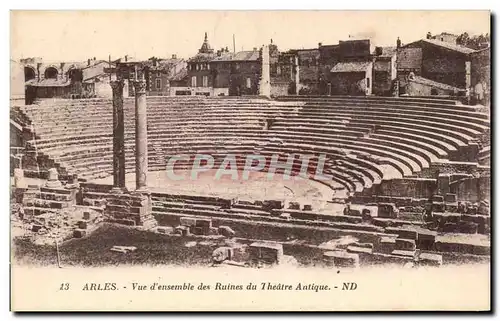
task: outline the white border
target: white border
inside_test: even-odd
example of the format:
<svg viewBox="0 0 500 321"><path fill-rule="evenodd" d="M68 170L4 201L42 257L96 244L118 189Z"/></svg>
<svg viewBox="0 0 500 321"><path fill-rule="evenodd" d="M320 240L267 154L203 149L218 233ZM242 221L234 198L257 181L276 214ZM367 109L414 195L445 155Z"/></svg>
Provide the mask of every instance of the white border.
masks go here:
<svg viewBox="0 0 500 321"><path fill-rule="evenodd" d="M0 138L1 150L5 152L4 157L1 158L3 171L1 171L2 190L0 194L2 203L4 222L2 226L5 243L1 250L3 274L1 279L2 299L3 304L2 311L2 320L8 320L14 318L13 313L7 313L10 293L9 288L9 271L8 260L10 248L8 237L10 226L8 219L9 215L8 181L7 169L9 164L8 150L9 144L9 133L7 123L9 116L8 100L10 95L9 86L10 80L8 76L10 72L7 62L10 57L9 41L10 37L9 9L42 9L46 10L67 9L144 9L148 10L161 9L206 9L215 10L219 9L254 10L286 9L293 10L340 10L344 9L371 10L397 9L402 10L428 9L433 10L461 10L465 9L472 10L488 9L498 13L499 0L469 1L456 0L445 5L441 2L433 0L405 1L375 1L371 0L330 2L322 0L312 0L296 2L284 1L255 0L242 2L237 1L187 0L170 3L163 1L152 1L148 0L134 1L121 1L111 5L100 0L74 1L1 1L1 28L4 41L2 45L3 62L0 66L2 86L0 86L6 103L1 112L6 126L0 126L1 133ZM279 316L269 316L255 315L260 319L275 318ZM103 320L111 316L93 316L97 320ZM498 227L499 218L495 218L495 234ZM498 244L495 244L495 256L498 260ZM66 319L73 318L74 316L67 315L59 318ZM498 191L493 196L496 200L500 199ZM344 318L347 316L337 315L333 318ZM498 39L496 31L493 43ZM177 318L176 316L168 315L167 318ZM495 150L498 146L499 138L495 144ZM191 317L196 319L202 316L196 315ZM494 90L496 94L498 87L497 83ZM138 320L147 316L138 316ZM362 314L353 318L361 318ZM498 59L497 54L493 59ZM499 112L494 113L498 116Z"/></svg>

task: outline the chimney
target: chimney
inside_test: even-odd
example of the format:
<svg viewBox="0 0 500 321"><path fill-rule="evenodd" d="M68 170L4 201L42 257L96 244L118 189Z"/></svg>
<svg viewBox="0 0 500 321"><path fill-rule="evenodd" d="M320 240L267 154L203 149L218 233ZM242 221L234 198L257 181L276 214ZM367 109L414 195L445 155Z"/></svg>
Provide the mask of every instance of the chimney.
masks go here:
<svg viewBox="0 0 500 321"><path fill-rule="evenodd" d="M322 42L319 42L318 45L318 47L321 47L322 46Z"/></svg>
<svg viewBox="0 0 500 321"><path fill-rule="evenodd" d="M91 59L88 59L87 64L88 62L88 66L90 66Z"/></svg>
<svg viewBox="0 0 500 321"><path fill-rule="evenodd" d="M172 54L172 59L177 59L177 58L176 54Z"/></svg>
<svg viewBox="0 0 500 321"><path fill-rule="evenodd" d="M254 46L253 51L257 51L257 48L255 47Z"/></svg>
<svg viewBox="0 0 500 321"><path fill-rule="evenodd" d="M126 63L128 59L128 55L125 55L125 61Z"/></svg>
<svg viewBox="0 0 500 321"><path fill-rule="evenodd" d="M96 61L96 57L93 57L93 60Z"/></svg>
<svg viewBox="0 0 500 321"><path fill-rule="evenodd" d="M399 37L397 39L397 48L398 50L401 46L401 41Z"/></svg>

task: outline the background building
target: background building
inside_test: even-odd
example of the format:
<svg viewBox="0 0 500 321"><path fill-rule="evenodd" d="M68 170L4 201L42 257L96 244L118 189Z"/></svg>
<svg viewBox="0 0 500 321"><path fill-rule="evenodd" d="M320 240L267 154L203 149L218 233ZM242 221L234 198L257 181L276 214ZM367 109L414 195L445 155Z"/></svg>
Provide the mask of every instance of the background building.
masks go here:
<svg viewBox="0 0 500 321"><path fill-rule="evenodd" d="M400 47L397 54L397 63L398 79L400 83L401 93L416 96L438 95L457 96L471 96L474 100L484 101L487 91L489 94L490 80L490 48L477 50L443 41L431 39L422 39Z"/></svg>
<svg viewBox="0 0 500 321"><path fill-rule="evenodd" d="M186 70L187 66L187 62L183 59L178 59L176 55L172 55L171 59L161 59L154 57L150 58L148 61L146 73L147 85L147 94L153 96L167 96L171 94L170 86L178 85L177 81L181 80L187 76Z"/></svg>
<svg viewBox="0 0 500 321"><path fill-rule="evenodd" d="M25 97L26 103L31 104L36 98L89 98L96 97L96 83L101 84L106 77L103 69L111 64L103 60L98 60L94 57L86 62L45 62L40 58L27 58L20 61L24 69L25 89ZM111 91L105 90L106 95Z"/></svg>

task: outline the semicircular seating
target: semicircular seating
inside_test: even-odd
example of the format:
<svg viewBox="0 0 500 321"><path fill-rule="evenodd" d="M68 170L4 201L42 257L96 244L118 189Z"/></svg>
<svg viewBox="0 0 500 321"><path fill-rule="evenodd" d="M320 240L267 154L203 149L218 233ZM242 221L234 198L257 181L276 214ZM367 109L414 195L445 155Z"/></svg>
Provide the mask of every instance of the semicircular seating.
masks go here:
<svg viewBox="0 0 500 321"><path fill-rule="evenodd" d="M274 101L246 98L148 97L148 159L150 171L165 170L168 157L178 154L209 154L215 158L215 166L219 166L227 154L239 155L238 166L244 166L244 156L249 154L274 155L306 154L311 155L325 154L328 159L323 172L333 177L330 183L339 184L352 193L380 184L384 180L414 175L434 164L449 161L471 161L463 158L470 143L489 129L489 117L474 107L458 105L453 101L435 99L371 97L319 97L285 96ZM90 99L86 100L49 100L33 105L16 107L30 120L37 139L30 141L30 147L54 161L59 167L60 172L79 175L82 179L90 180L112 176L112 102L108 99ZM126 172L134 172L135 114L133 98L126 98L124 102L125 122Z"/></svg>

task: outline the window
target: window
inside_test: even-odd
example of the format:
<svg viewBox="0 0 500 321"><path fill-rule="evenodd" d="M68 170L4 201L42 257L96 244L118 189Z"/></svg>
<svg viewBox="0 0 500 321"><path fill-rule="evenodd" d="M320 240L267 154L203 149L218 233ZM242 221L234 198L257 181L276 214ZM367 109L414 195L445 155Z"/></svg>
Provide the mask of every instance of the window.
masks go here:
<svg viewBox="0 0 500 321"><path fill-rule="evenodd" d="M251 78L246 78L246 88L250 89L251 87Z"/></svg>
<svg viewBox="0 0 500 321"><path fill-rule="evenodd" d="M196 76L192 76L191 79L191 86L193 87L197 87Z"/></svg>
<svg viewBox="0 0 500 321"><path fill-rule="evenodd" d="M161 89L161 79L156 79L156 89Z"/></svg>
<svg viewBox="0 0 500 321"><path fill-rule="evenodd" d="M161 72L159 71L158 70L156 76L159 77L161 77Z"/></svg>
<svg viewBox="0 0 500 321"><path fill-rule="evenodd" d="M281 75L281 70L280 66L277 66L276 73L277 71L277 75Z"/></svg>
<svg viewBox="0 0 500 321"><path fill-rule="evenodd" d="M207 64L207 69L210 70L210 64Z"/></svg>
<svg viewBox="0 0 500 321"><path fill-rule="evenodd" d="M366 87L369 88L370 88L370 78L366 78Z"/></svg>
<svg viewBox="0 0 500 321"><path fill-rule="evenodd" d="M203 87L208 87L208 76L203 76L202 80L203 82Z"/></svg>
<svg viewBox="0 0 500 321"><path fill-rule="evenodd" d="M236 70L239 70L240 69L240 65L241 64L237 63L235 65Z"/></svg>
<svg viewBox="0 0 500 321"><path fill-rule="evenodd" d="M196 64L196 70L199 70L200 69L200 65L198 64Z"/></svg>

